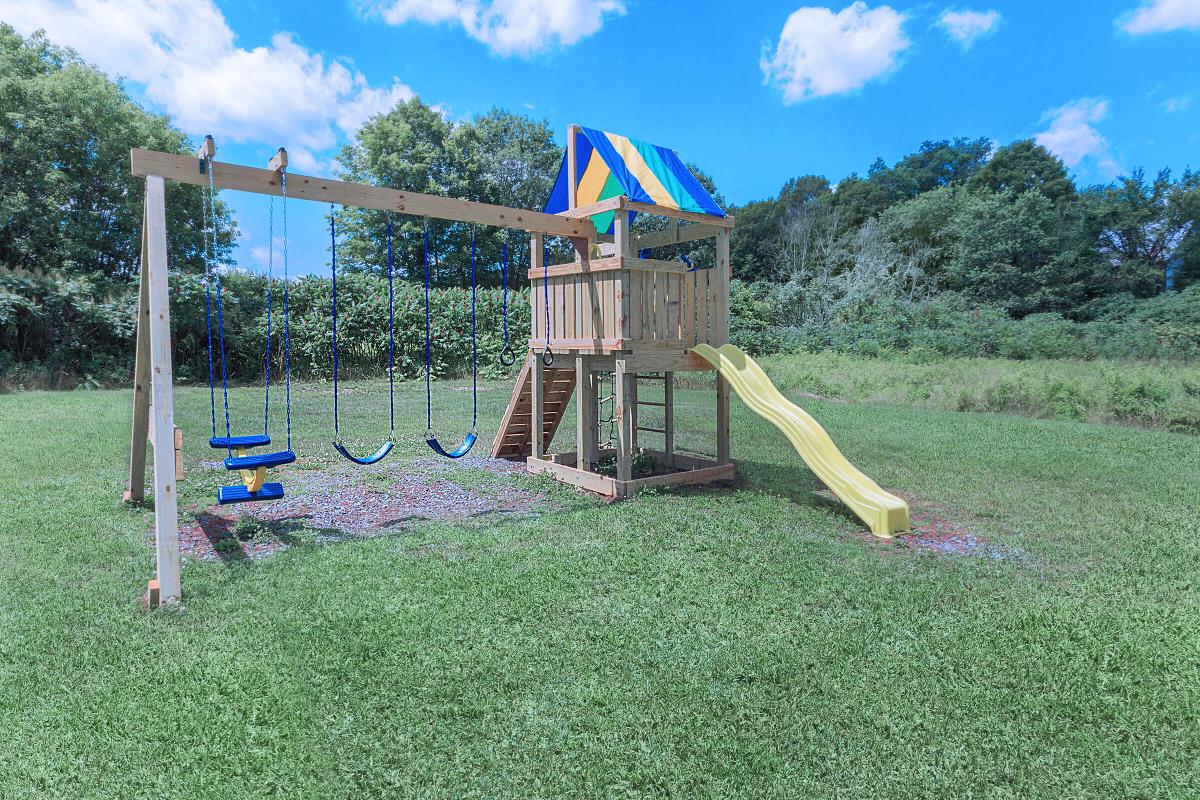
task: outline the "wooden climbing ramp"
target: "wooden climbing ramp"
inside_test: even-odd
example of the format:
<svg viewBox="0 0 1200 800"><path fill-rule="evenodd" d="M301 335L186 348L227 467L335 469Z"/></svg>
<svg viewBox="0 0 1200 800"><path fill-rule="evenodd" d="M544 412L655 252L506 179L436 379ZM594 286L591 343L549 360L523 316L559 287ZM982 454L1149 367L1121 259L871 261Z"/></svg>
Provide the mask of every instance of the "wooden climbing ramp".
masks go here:
<svg viewBox="0 0 1200 800"><path fill-rule="evenodd" d="M532 454L533 440L531 423L533 359L538 357L530 353L518 377L513 392L494 441L491 453L493 458L514 459L524 459ZM562 419L575 387L575 371L573 367L557 368L552 366L543 369L544 410L543 423L543 446L548 447Z"/></svg>

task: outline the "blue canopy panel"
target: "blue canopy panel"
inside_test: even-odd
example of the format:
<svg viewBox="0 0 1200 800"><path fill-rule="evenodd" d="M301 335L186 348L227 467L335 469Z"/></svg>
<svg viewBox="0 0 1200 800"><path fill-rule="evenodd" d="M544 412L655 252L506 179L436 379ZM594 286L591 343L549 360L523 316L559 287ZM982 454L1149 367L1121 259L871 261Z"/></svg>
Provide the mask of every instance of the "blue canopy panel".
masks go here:
<svg viewBox="0 0 1200 800"><path fill-rule="evenodd" d="M725 213L673 151L663 147L594 129L579 127L576 139L577 206L584 206L622 194L637 202L725 218ZM556 182L545 207L546 213L558 213L567 210L569 198L566 155L564 156ZM608 212L594 216L592 220L600 233L611 232L614 213Z"/></svg>

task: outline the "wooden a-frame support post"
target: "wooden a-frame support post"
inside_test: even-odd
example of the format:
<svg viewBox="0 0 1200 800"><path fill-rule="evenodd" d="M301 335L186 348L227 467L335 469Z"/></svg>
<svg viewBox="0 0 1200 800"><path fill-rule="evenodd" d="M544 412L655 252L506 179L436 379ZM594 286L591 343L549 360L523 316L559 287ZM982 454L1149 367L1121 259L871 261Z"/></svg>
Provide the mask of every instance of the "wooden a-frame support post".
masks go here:
<svg viewBox="0 0 1200 800"><path fill-rule="evenodd" d="M130 468L125 499L137 503L144 499L146 445L149 438L154 453L153 470L157 578L150 582L147 596L150 603L177 601L180 597L180 563L178 533L176 436L173 414L172 367L164 179L150 174L146 179L136 346Z"/></svg>

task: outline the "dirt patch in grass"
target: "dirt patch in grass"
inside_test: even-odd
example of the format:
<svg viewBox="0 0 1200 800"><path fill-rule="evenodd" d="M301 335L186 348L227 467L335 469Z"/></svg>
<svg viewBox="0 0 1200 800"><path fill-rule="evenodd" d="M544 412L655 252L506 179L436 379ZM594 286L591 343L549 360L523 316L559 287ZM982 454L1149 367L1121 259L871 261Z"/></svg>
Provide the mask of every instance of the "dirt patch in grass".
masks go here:
<svg viewBox="0 0 1200 800"><path fill-rule="evenodd" d="M967 511L938 504L901 492L893 492L908 503L912 531L889 540L875 536L864 530L858 538L878 549L881 554L892 556L905 552L923 552L954 556L1023 561L1029 560L1027 554L1012 546L996 542L979 531L975 516ZM820 495L837 500L835 495L827 488L817 491Z"/></svg>
<svg viewBox="0 0 1200 800"><path fill-rule="evenodd" d="M274 554L305 539L323 544L350 539L402 534L425 522L465 520L487 514L534 515L545 508L544 495L514 486L505 486L502 491L476 491L435 474L406 473L402 480L381 480L377 473L364 483L363 473L290 471L285 480L286 497L277 501L202 508L180 526L180 546L182 555L204 561L258 559Z"/></svg>

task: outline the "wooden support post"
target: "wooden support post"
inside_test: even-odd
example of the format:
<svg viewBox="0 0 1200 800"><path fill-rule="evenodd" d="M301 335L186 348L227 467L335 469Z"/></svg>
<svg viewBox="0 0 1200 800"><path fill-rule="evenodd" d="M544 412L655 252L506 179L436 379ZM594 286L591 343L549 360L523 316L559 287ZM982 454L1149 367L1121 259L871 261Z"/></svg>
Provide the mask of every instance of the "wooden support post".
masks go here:
<svg viewBox="0 0 1200 800"><path fill-rule="evenodd" d="M542 282L545 263L545 239L543 234L534 232L530 236L530 266L529 275L531 283L531 339L538 340L539 346L544 346L545 341L549 338L545 327L548 323L545 311L545 305ZM538 357L534 352L534 358Z"/></svg>
<svg viewBox="0 0 1200 800"><path fill-rule="evenodd" d="M152 174L146 178L144 216L146 257L141 267L148 289L151 384L151 407L153 416L154 488L157 571L162 602L167 603L180 599L180 558L179 554L175 446L175 427L173 419L173 398L165 198L164 179Z"/></svg>
<svg viewBox="0 0 1200 800"><path fill-rule="evenodd" d="M711 344L716 347L729 342L730 287L730 237L728 228L719 232L715 238L716 252L716 261L712 278L716 285L713 291L714 302ZM719 465L730 464L730 387L728 382L718 374L717 379L717 461Z"/></svg>
<svg viewBox="0 0 1200 800"><path fill-rule="evenodd" d="M530 419L532 448L531 455L535 458L541 459L545 453L544 434L544 408L545 402L544 379L544 366L540 357L536 355L532 359L530 375L531 389Z"/></svg>
<svg viewBox="0 0 1200 800"><path fill-rule="evenodd" d="M730 456L730 385L718 372L716 380L716 406L717 425L716 434L716 462L720 465L731 463Z"/></svg>
<svg viewBox="0 0 1200 800"><path fill-rule="evenodd" d="M586 471L592 471L597 459L599 429L598 428L597 390L595 376L590 367L590 356L578 355L575 360L576 378L577 442L577 468Z"/></svg>
<svg viewBox="0 0 1200 800"><path fill-rule="evenodd" d="M568 127L567 156L568 190L568 209L574 209L577 205L578 169L577 158L577 146L576 141L579 130L579 126L571 123Z"/></svg>
<svg viewBox="0 0 1200 800"><path fill-rule="evenodd" d="M632 251L632 239L628 212L617 209L614 218L614 242L616 255L627 258L632 258L636 256Z"/></svg>
<svg viewBox="0 0 1200 800"><path fill-rule="evenodd" d="M147 233L144 213L141 257L139 267L139 300L136 327L134 390L129 471L126 489L122 497L125 502L144 502L146 454L149 432L151 375L149 285L146 267L147 257Z"/></svg>
<svg viewBox="0 0 1200 800"><path fill-rule="evenodd" d="M632 460L634 444L634 421L636 373L627 371L628 362L623 358L615 361L615 414L617 430L617 481L627 481L632 479Z"/></svg>
<svg viewBox="0 0 1200 800"><path fill-rule="evenodd" d="M196 152L196 156L199 161L215 158L215 141L212 135L207 135Z"/></svg>
<svg viewBox="0 0 1200 800"><path fill-rule="evenodd" d="M714 327L711 344L716 347L729 342L730 288L731 273L730 258L730 234L728 229L723 229L715 236L716 258L712 278L715 284L713 289L714 305Z"/></svg>
<svg viewBox="0 0 1200 800"><path fill-rule="evenodd" d="M639 374L631 372L629 381L631 397L630 404L631 427L632 431L631 436L631 445L633 450L637 450L638 444L639 422Z"/></svg>
<svg viewBox="0 0 1200 800"><path fill-rule="evenodd" d="M664 415L665 419L664 428L664 449L666 460L669 466L674 466L674 423L673 400L673 372L664 372Z"/></svg>
<svg viewBox="0 0 1200 800"><path fill-rule="evenodd" d="M184 477L183 446L183 433L181 428L177 427L174 430L173 444L174 442L175 475L176 481L182 481Z"/></svg>
<svg viewBox="0 0 1200 800"><path fill-rule="evenodd" d="M269 161L268 166L268 170L274 172L280 172L286 170L288 165L288 156L285 148L279 148L277 152Z"/></svg>

